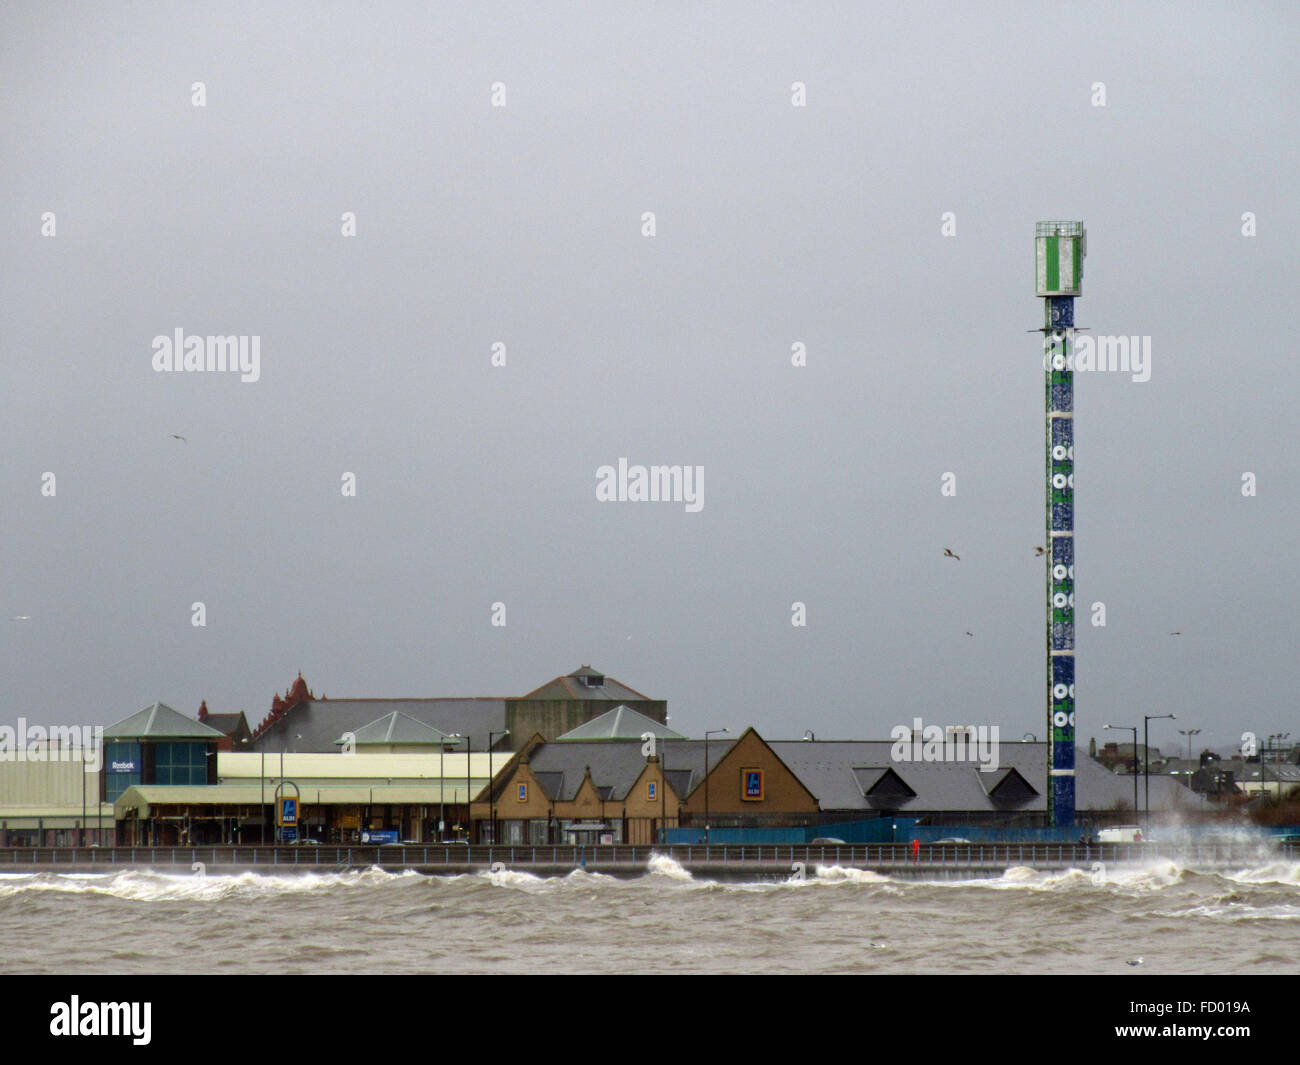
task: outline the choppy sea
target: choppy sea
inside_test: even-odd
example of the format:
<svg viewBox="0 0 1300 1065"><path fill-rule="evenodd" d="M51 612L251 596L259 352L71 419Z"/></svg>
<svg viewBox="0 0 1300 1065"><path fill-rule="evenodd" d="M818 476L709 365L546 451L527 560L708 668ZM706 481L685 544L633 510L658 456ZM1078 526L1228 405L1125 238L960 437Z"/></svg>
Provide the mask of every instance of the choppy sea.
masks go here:
<svg viewBox="0 0 1300 1065"><path fill-rule="evenodd" d="M1200 870L1169 861L1052 873L1014 867L997 879L957 880L894 879L868 871L830 866L811 868L803 880L715 881L694 877L670 858L659 856L640 877L614 877L581 871L546 879L514 870L447 876L383 872L209 875L122 871L109 874L0 874L0 973L107 974L158 973L883 973L1290 973L1300 955L1300 863L1267 860L1235 869Z"/></svg>

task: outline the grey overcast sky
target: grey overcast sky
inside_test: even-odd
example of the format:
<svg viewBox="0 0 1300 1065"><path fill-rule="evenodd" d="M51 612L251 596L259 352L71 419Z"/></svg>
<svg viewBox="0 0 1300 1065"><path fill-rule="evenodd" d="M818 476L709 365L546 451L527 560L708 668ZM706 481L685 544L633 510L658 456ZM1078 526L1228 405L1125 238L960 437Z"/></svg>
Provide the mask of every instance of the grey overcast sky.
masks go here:
<svg viewBox="0 0 1300 1065"><path fill-rule="evenodd" d="M153 701L261 718L298 671L328 696L514 695L587 662L668 705L681 732L754 724L767 737L881 738L898 722L999 724L1005 739L1044 731L1043 384L1033 268L1034 222L1081 218L1090 238L1077 320L1097 333L1151 337L1152 375L1077 374L1078 742L1149 713L1172 713L1212 743L1297 727L1292 694L1276 691L1296 652L1298 460L1294 390L1300 8L1293 4L235 3L5 5L0 20L0 283L2 287L0 720L108 724ZM631 463L704 466L704 507L596 500L597 468L626 456ZM260 337L260 376L154 372L152 340L175 331ZM1092 602L1105 603L1106 627L1086 624ZM1152 743L1183 743L1162 721Z"/></svg>

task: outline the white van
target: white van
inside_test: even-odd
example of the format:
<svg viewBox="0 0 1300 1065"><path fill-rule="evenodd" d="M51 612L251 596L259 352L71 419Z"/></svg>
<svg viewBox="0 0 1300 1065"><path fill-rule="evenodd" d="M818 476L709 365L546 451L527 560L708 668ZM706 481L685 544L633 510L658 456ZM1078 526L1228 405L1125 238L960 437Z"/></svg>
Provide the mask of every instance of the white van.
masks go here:
<svg viewBox="0 0 1300 1065"><path fill-rule="evenodd" d="M1118 826L1099 830L1096 837L1098 843L1143 842L1142 830L1137 826Z"/></svg>

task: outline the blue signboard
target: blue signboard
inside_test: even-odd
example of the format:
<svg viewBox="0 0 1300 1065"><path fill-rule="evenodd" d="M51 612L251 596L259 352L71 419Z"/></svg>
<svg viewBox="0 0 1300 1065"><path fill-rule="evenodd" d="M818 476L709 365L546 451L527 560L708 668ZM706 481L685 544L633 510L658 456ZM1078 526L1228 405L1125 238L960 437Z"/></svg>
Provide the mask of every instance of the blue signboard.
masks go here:
<svg viewBox="0 0 1300 1065"><path fill-rule="evenodd" d="M298 818L298 801L297 797L283 797L279 800L280 804L280 814L279 823L284 826L293 826L297 824Z"/></svg>
<svg viewBox="0 0 1300 1065"><path fill-rule="evenodd" d="M378 845L399 843L399 832L395 830L362 830L361 839L362 844Z"/></svg>
<svg viewBox="0 0 1300 1065"><path fill-rule="evenodd" d="M281 828L281 836L282 842L289 843L296 842L298 835L298 830L296 827L289 826Z"/></svg>

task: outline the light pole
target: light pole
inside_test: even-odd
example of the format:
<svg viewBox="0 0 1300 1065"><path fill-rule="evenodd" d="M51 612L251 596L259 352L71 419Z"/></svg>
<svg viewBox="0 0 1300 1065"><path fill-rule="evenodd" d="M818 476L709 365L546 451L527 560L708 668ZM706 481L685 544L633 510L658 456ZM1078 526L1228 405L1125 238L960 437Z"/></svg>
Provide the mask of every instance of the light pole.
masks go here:
<svg viewBox="0 0 1300 1065"><path fill-rule="evenodd" d="M730 731L726 728L705 731L705 763L704 767L705 781L705 846L709 845L710 825L709 802L709 786L710 770L708 753L709 737L714 734L725 734Z"/></svg>
<svg viewBox="0 0 1300 1065"><path fill-rule="evenodd" d="M493 737L499 735L503 738L510 735L510 729L498 731L488 731L489 779L488 786L490 810L490 821L491 843L498 843L495 813L495 798L493 756Z"/></svg>
<svg viewBox="0 0 1300 1065"><path fill-rule="evenodd" d="M439 843L444 842L445 812L445 778L443 770L445 746L448 741L455 741L461 738L460 734L450 734L444 736L440 744L440 774L439 778L440 788L439 821Z"/></svg>
<svg viewBox="0 0 1300 1065"><path fill-rule="evenodd" d="M1155 719L1176 719L1176 715L1172 714L1162 715L1144 715L1144 745L1143 760L1145 823L1149 824L1149 721Z"/></svg>
<svg viewBox="0 0 1300 1065"><path fill-rule="evenodd" d="M472 788L471 771L471 735L465 734L467 762L466 768L467 782L466 813L465 824L466 840L467 846L472 846L472 821L470 813L470 801Z"/></svg>
<svg viewBox="0 0 1300 1065"><path fill-rule="evenodd" d="M661 775L659 785L661 789L662 817L662 843L666 846L668 845L667 832L668 825L667 812L667 751L668 737L667 732L672 715L665 714L665 734L663 738L663 749L660 761L660 771Z"/></svg>
<svg viewBox="0 0 1300 1065"><path fill-rule="evenodd" d="M1278 778L1278 796L1280 801L1283 794L1283 784L1281 770L1281 766L1283 762L1283 749L1284 743L1289 737L1290 733L1282 733L1278 735L1277 752L1279 756L1277 762L1279 769L1277 774Z"/></svg>
<svg viewBox="0 0 1300 1065"><path fill-rule="evenodd" d="M1290 733L1275 733L1268 736L1261 751L1260 762L1261 796L1266 795L1266 774L1267 754L1270 748L1276 750L1280 753L1282 749L1282 742L1289 737ZM1282 777L1279 767L1278 778L1278 798L1280 802L1282 795ZM1281 761L1279 757L1278 762L1280 767Z"/></svg>
<svg viewBox="0 0 1300 1065"><path fill-rule="evenodd" d="M1137 726L1116 726L1105 724L1104 729L1131 731L1133 735L1133 766L1132 771L1134 795L1134 816L1136 820L1138 813L1138 782L1137 759L1136 744Z"/></svg>
<svg viewBox="0 0 1300 1065"><path fill-rule="evenodd" d="M1196 729L1178 730L1179 734L1187 736L1188 748L1188 762L1190 763L1192 759L1192 737L1200 733L1202 730L1198 728ZM1195 772L1189 767L1187 771L1189 789L1192 783L1191 778Z"/></svg>

